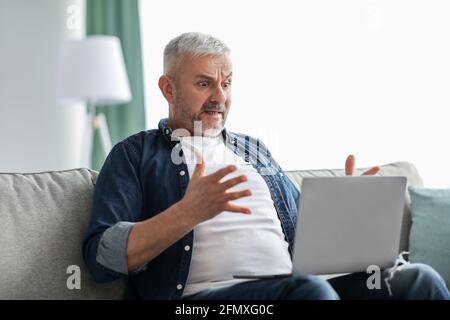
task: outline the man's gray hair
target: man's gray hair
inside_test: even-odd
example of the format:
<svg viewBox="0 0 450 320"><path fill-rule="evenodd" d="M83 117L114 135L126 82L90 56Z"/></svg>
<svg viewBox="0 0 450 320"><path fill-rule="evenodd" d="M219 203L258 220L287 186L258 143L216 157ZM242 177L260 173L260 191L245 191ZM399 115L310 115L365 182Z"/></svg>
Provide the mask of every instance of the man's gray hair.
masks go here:
<svg viewBox="0 0 450 320"><path fill-rule="evenodd" d="M230 53L230 50L226 44L220 40L210 35L196 32L190 32L188 33L184 33L171 40L166 46L164 52L164 74L170 72L179 65L185 55L188 54L195 56L218 55L226 55Z"/></svg>

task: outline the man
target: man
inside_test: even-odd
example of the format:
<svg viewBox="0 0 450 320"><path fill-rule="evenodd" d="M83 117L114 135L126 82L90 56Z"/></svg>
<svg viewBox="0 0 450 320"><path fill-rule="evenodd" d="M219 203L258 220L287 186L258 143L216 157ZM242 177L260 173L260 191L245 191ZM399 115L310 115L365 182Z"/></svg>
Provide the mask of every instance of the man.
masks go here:
<svg viewBox="0 0 450 320"><path fill-rule="evenodd" d="M160 121L158 129L138 133L117 144L110 153L99 175L94 196L92 215L83 247L86 264L95 281L104 282L127 276L130 284L140 298L149 299L326 299L351 298L392 298L447 299L449 295L442 279L432 268L422 265L405 265L392 276L389 288L372 291L366 290L366 275L358 274L337 278L329 282L314 276L290 276L268 279L246 279L243 275L285 274L291 272L292 265L291 258L299 192L283 172L262 142L245 135L228 132L224 127L231 103L232 66L227 46L217 38L197 33L185 33L169 42L164 51L164 74L159 81L159 86L169 105L169 117ZM352 175L354 166L354 156L349 156L346 163L346 173ZM374 167L365 174L375 174L380 168Z"/></svg>

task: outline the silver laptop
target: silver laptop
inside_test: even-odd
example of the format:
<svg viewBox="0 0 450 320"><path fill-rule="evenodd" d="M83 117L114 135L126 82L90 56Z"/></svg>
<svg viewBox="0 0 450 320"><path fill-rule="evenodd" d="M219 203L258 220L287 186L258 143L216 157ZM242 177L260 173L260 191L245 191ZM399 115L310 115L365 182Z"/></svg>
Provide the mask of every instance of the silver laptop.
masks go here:
<svg viewBox="0 0 450 320"><path fill-rule="evenodd" d="M304 178L302 182L293 257L293 274L331 274L355 272L366 272L367 266L376 265L382 269L393 265L398 254L402 219L404 207L406 182L406 177L359 176L361 177L324 177Z"/></svg>

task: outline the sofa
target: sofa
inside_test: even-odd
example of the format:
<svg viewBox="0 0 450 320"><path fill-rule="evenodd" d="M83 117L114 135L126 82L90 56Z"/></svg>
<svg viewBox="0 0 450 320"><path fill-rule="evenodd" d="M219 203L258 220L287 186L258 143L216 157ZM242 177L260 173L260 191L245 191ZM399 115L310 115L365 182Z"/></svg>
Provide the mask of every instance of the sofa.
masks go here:
<svg viewBox="0 0 450 320"><path fill-rule="evenodd" d="M121 279L105 284L98 284L93 281L84 266L81 247L86 226L89 221L92 197L98 173L89 169L81 168L72 170L30 173L0 173L0 299L110 299L115 300L124 298L125 280ZM379 175L390 176L398 175L407 177L408 186L422 186L422 179L413 164L406 162L397 162L381 166ZM287 176L300 188L302 178L314 176L344 176L344 170L310 170L286 171ZM408 241L411 224L409 193L405 192L406 202L399 246L399 252L408 249ZM365 168L356 169L356 174L360 174Z"/></svg>

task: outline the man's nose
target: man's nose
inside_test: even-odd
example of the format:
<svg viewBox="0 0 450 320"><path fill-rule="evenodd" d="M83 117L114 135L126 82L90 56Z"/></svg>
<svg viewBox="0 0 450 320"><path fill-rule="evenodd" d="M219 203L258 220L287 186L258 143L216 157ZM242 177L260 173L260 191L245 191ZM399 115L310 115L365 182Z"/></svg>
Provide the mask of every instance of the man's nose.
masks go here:
<svg viewBox="0 0 450 320"><path fill-rule="evenodd" d="M224 104L226 102L227 98L225 90L219 85L220 86L216 86L213 93L212 94L211 98L211 102L215 102L220 104Z"/></svg>

